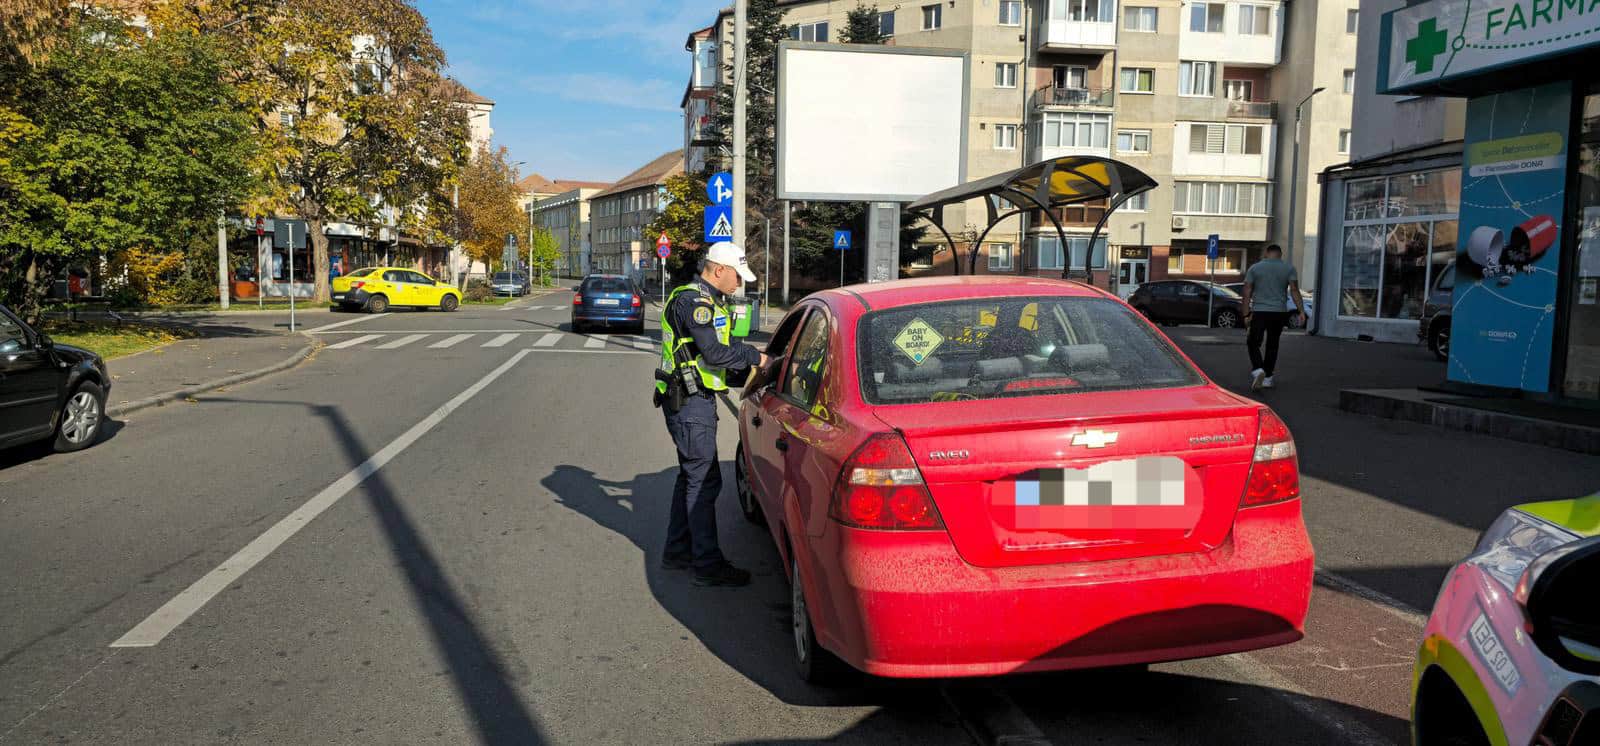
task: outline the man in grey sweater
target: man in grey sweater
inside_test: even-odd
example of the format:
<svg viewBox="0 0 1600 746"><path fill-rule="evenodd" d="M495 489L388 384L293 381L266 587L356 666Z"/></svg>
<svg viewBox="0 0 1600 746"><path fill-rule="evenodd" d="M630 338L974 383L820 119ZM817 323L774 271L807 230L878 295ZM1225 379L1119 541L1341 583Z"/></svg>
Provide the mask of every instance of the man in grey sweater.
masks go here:
<svg viewBox="0 0 1600 746"><path fill-rule="evenodd" d="M1305 314L1295 268L1282 260L1282 248L1274 244L1267 247L1264 258L1249 268L1244 279L1243 307L1248 327L1247 345L1252 367L1251 374L1251 390L1275 387L1274 375L1281 332L1291 318L1290 303L1304 325ZM1265 355L1261 349L1265 337Z"/></svg>

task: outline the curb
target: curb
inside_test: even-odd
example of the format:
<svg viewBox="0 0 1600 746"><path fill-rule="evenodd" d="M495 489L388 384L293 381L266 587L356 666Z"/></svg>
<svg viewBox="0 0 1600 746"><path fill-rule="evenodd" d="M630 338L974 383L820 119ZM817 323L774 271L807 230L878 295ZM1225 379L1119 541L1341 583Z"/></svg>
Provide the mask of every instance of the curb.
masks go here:
<svg viewBox="0 0 1600 746"><path fill-rule="evenodd" d="M146 409L185 399L194 395L237 384L252 381L296 366L310 357L319 346L318 342L302 333L307 341L303 347L282 361L254 370L159 394L106 408L106 417L120 417Z"/></svg>

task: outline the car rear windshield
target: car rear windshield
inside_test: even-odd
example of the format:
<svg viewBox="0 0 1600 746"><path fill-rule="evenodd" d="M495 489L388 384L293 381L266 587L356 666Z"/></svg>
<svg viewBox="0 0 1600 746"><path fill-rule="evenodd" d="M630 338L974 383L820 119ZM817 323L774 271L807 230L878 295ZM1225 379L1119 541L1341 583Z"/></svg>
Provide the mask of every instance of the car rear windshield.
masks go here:
<svg viewBox="0 0 1600 746"><path fill-rule="evenodd" d="M364 268L353 271L346 275L346 277L364 277L374 272L375 268Z"/></svg>
<svg viewBox="0 0 1600 746"><path fill-rule="evenodd" d="M583 293L614 293L631 292L631 288L627 280L619 278L592 278L584 282Z"/></svg>
<svg viewBox="0 0 1600 746"><path fill-rule="evenodd" d="M1175 350L1121 304L1105 298L1018 297L933 303L882 310L864 316L858 328L861 384L865 398L875 405L1179 387L1199 384L1204 380Z"/></svg>
<svg viewBox="0 0 1600 746"><path fill-rule="evenodd" d="M494 274L494 282L506 282L521 281L524 276L520 273L509 273L502 272Z"/></svg>

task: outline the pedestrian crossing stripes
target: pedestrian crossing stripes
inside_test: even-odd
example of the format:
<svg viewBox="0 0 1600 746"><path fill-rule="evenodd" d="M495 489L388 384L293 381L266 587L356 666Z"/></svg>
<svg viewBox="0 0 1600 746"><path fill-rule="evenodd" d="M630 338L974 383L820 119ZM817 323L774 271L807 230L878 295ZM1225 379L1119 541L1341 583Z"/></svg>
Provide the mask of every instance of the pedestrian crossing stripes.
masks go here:
<svg viewBox="0 0 1600 746"><path fill-rule="evenodd" d="M555 331L543 332L509 332L496 330L488 332L452 333L432 333L420 331L358 334L345 339L338 339L347 333L335 332L317 335L331 341L323 350L343 350L366 349L388 351L409 349L448 350L454 348L472 347L493 349L509 347L578 352L643 352L654 353L659 350L659 341L649 336L630 334L594 335Z"/></svg>

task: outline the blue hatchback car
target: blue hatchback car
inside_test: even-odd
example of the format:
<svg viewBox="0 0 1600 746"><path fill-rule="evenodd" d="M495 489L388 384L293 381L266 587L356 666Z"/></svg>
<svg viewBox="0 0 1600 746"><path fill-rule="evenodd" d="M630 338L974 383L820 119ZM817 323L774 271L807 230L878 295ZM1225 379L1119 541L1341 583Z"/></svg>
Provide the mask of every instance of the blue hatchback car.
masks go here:
<svg viewBox="0 0 1600 746"><path fill-rule="evenodd" d="M626 328L642 333L644 325L643 291L626 275L612 275L592 274L585 278L574 293L571 319L573 331L582 331L591 326L603 326L607 328Z"/></svg>

